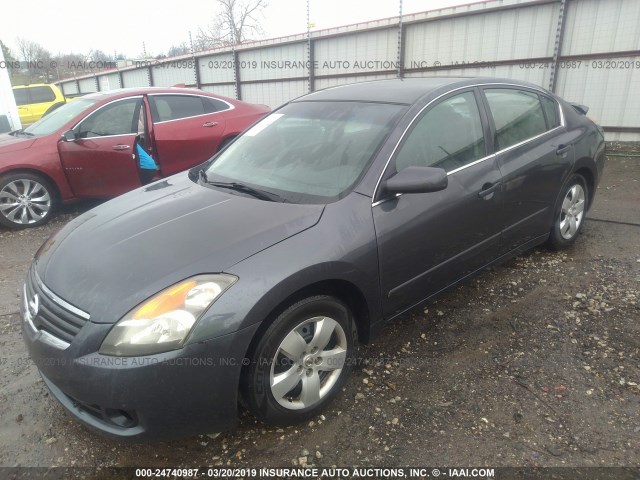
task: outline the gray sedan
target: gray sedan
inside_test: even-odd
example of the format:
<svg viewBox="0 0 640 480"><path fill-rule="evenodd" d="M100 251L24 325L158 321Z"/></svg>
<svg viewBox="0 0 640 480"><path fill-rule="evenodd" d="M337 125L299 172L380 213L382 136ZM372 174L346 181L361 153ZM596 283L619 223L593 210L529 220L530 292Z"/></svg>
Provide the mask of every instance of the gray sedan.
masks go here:
<svg viewBox="0 0 640 480"><path fill-rule="evenodd" d="M316 416L340 391L357 359L357 345L371 340L385 323L493 264L544 242L556 249L569 247L578 238L605 164L603 130L585 116L585 107L575 106L532 84L497 79L426 78L380 81L331 88L296 99L265 117L205 164L121 196L76 218L42 246L32 265L24 288L23 331L27 347L53 395L80 421L98 431L121 438L166 438L233 427L239 401L264 423L289 424Z"/></svg>

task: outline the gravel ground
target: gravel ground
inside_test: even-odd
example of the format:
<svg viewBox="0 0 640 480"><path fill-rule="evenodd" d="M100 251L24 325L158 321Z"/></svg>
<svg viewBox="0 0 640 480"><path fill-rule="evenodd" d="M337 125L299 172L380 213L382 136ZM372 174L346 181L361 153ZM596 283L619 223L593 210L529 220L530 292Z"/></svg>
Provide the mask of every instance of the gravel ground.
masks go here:
<svg viewBox="0 0 640 480"><path fill-rule="evenodd" d="M266 467L271 466L314 465L321 467L419 465L486 466L640 466L640 190L640 159L611 157L583 235L572 249L558 253L539 248L479 275L474 280L388 326L376 342L361 349L363 361L339 397L323 415L304 425L279 429L265 427L243 412L238 429L214 439L205 435L168 443L127 445L97 436L71 419L49 394L27 356L20 336L19 291L31 257L45 238L87 206L67 208L53 223L37 229L15 232L0 230L0 420L0 466L110 466L187 467L213 465Z"/></svg>

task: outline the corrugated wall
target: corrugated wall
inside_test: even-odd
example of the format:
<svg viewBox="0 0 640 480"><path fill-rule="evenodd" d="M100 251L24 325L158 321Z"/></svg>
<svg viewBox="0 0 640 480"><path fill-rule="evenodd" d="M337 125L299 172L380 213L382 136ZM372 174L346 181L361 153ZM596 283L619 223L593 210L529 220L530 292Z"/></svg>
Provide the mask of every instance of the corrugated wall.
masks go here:
<svg viewBox="0 0 640 480"><path fill-rule="evenodd" d="M403 16L402 29L396 17L312 32L310 40L301 35L240 45L233 49L196 53L196 59L186 56L164 60L157 64L61 81L64 93L88 92L122 87L167 86L181 83L225 96L274 107L313 90L354 82L397 77L444 76L489 76L525 80L551 89L568 100L590 106L590 112L605 128L610 140L640 140L640 27L640 0L498 0Z"/></svg>

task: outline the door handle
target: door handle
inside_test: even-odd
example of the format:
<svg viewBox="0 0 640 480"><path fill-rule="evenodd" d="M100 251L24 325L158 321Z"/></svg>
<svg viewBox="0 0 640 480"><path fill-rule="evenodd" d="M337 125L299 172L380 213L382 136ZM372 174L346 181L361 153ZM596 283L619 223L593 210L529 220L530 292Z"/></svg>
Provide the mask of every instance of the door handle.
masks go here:
<svg viewBox="0 0 640 480"><path fill-rule="evenodd" d="M130 146L121 144L120 145L116 145L112 146L112 149L117 150L126 150L130 148Z"/></svg>
<svg viewBox="0 0 640 480"><path fill-rule="evenodd" d="M501 182L494 183L496 184L487 183L483 185L483 189L478 193L478 196L483 199L488 200L493 197L493 193L494 193L501 188L502 184Z"/></svg>
<svg viewBox="0 0 640 480"><path fill-rule="evenodd" d="M214 127L218 125L218 123L216 122L206 122L201 126L204 127Z"/></svg>
<svg viewBox="0 0 640 480"><path fill-rule="evenodd" d="M563 144L559 145L556 151L556 155L560 156L564 154L570 150L571 149L571 145L568 145Z"/></svg>

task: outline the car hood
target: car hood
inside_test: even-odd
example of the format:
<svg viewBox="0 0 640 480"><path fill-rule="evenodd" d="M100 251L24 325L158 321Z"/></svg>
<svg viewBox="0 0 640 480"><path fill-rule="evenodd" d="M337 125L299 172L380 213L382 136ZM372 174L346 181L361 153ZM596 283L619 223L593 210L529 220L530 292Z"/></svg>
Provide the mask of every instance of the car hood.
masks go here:
<svg viewBox="0 0 640 480"><path fill-rule="evenodd" d="M324 205L299 205L265 201L224 192L193 183L185 173L126 194L102 205L76 218L46 242L36 254L35 267L42 282L59 297L90 314L92 322L113 323L141 302L170 285L196 274L222 272L244 259L316 224L322 213Z"/></svg>
<svg viewBox="0 0 640 480"><path fill-rule="evenodd" d="M34 137L16 136L10 135L7 133L5 134L0 134L0 153L5 153L17 151L25 149L30 147L36 140Z"/></svg>

